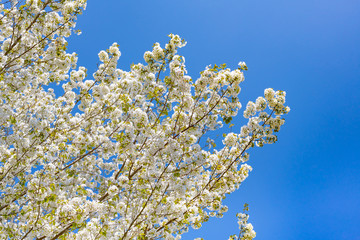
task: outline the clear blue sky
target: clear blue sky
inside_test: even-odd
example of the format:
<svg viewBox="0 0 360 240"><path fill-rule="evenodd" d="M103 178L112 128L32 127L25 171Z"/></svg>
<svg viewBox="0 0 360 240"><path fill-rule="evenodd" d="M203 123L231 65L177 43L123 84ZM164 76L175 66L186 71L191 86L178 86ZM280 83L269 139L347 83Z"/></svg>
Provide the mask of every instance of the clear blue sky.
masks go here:
<svg viewBox="0 0 360 240"><path fill-rule="evenodd" d="M151 48L154 42L166 43L168 33L175 33L185 38L189 44L179 53L185 56L189 73L194 79L206 65L226 63L232 68L236 68L239 61L245 61L249 67L241 96L243 105L261 95L266 87L286 90L288 103L292 109L279 135L279 142L251 152L250 163L254 170L238 191L226 198L229 210L222 219L212 219L200 229L184 235L183 239L202 237L209 240L227 239L230 234L238 233L235 213L241 211L243 203L250 203L250 219L254 226L259 240L360 239L360 163L359 144L360 126L360 0L276 0L268 1L240 0L188 0L178 1L164 0L144 1L106 0L102 1L88 0L88 8L80 18L78 26L84 33L80 36L73 36L69 41L69 50L79 53L79 63L93 72L98 62L97 53L115 42L119 43L122 54L120 61L122 68L128 70L131 63L142 61L143 53ZM232 129L237 132L244 121L239 118L233 122L237 125Z"/></svg>

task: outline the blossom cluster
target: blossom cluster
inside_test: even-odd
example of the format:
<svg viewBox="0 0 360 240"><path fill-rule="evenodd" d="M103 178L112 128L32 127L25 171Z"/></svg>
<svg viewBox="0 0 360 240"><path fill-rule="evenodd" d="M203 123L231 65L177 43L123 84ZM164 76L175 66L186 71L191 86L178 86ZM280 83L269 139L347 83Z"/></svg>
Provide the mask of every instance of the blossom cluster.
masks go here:
<svg viewBox="0 0 360 240"><path fill-rule="evenodd" d="M187 74L185 59L177 51L187 43L178 35L169 34L170 41L164 46L156 42L151 50L144 53L144 63L133 64L128 72L120 69L117 64L121 54L118 43L113 44L106 50L100 52L98 69L91 75L85 67L77 67L77 54L66 52L67 39L74 31L77 16L86 8L86 0L29 0L0 4L0 181L0 239L179 239L190 227L198 228L211 217L222 217L228 208L222 202L226 195L235 191L248 176L252 168L248 163L248 148L276 142L276 133L284 123L283 115L290 111L285 105L285 92L266 89L264 96L248 103L243 115L249 122L236 133L225 134L222 148L206 147L215 143L208 133L230 123L233 117L237 116L241 106L239 95L247 66L244 62L239 62L239 68L231 70L224 65L207 66L196 81ZM53 83L61 84L63 95L55 94ZM252 236L252 227L246 224L244 228Z"/></svg>
<svg viewBox="0 0 360 240"><path fill-rule="evenodd" d="M249 209L248 206L248 204L244 204L244 208L243 213L239 213L237 214L239 229L240 231L238 235L231 235L229 238L229 240L251 240L256 237L256 233L253 229L253 225L252 224L248 222L249 216L247 213Z"/></svg>

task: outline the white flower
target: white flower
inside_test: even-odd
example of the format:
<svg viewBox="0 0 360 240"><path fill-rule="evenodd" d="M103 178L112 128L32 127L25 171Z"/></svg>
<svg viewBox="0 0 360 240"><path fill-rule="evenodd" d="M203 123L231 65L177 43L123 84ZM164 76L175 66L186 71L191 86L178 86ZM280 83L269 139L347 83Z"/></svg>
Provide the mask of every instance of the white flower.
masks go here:
<svg viewBox="0 0 360 240"><path fill-rule="evenodd" d="M247 66L245 62L241 61L237 64L241 67L239 68L246 70L247 68Z"/></svg>
<svg viewBox="0 0 360 240"><path fill-rule="evenodd" d="M268 88L264 90L264 94L267 101L269 101L274 98L275 94L275 92L272 88Z"/></svg>
<svg viewBox="0 0 360 240"><path fill-rule="evenodd" d="M266 100L262 97L258 97L256 100L255 107L257 111L262 111L266 109Z"/></svg>
<svg viewBox="0 0 360 240"><path fill-rule="evenodd" d="M109 188L108 193L112 196L113 196L118 192L118 188L114 185L113 185Z"/></svg>
<svg viewBox="0 0 360 240"><path fill-rule="evenodd" d="M110 54L113 54L117 60L121 55L121 53L118 46L120 46L116 43L113 43L111 47L109 49Z"/></svg>
<svg viewBox="0 0 360 240"><path fill-rule="evenodd" d="M243 114L243 115L245 118L249 118L251 116L255 115L256 111L256 106L254 102L250 101L249 101Z"/></svg>
<svg viewBox="0 0 360 240"><path fill-rule="evenodd" d="M290 107L286 106L288 107L285 107L285 113L289 113L290 111Z"/></svg>
<svg viewBox="0 0 360 240"><path fill-rule="evenodd" d="M150 62L154 59L154 56L152 52L148 51L144 53L144 60L149 63Z"/></svg>
<svg viewBox="0 0 360 240"><path fill-rule="evenodd" d="M98 56L100 61L103 62L107 61L109 58L108 54L104 51L103 50L99 52Z"/></svg>
<svg viewBox="0 0 360 240"><path fill-rule="evenodd" d="M152 51L154 57L156 60L160 60L164 57L164 53L162 48L161 48L159 43L155 43L155 45L153 49L153 53Z"/></svg>
<svg viewBox="0 0 360 240"><path fill-rule="evenodd" d="M237 135L233 133L228 133L230 134L227 134L224 140L224 144L228 146L234 146L236 144L237 140Z"/></svg>

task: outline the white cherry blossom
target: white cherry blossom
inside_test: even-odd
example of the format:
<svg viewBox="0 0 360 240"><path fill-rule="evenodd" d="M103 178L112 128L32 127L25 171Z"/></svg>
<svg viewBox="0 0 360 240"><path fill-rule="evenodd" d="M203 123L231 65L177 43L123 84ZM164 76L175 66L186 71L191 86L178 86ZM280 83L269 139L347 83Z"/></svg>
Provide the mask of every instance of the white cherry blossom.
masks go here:
<svg viewBox="0 0 360 240"><path fill-rule="evenodd" d="M246 163L249 159L248 149L277 141L276 134L284 123L283 115L291 110L285 104L285 92L266 89L264 95L247 104L243 114L248 123L233 132L224 135L223 145L218 146L209 132L220 129L238 115L241 105L239 100L246 64L240 61L238 69L232 70L223 65L207 66L197 79L190 77L187 72L184 57L179 55L178 50L187 44L179 35L170 34L168 43L163 46L157 43L143 55L145 62L132 65L129 71L118 69L118 61L121 55L118 44L114 43L98 55L100 62L97 70L91 74L84 66L77 66L77 55L66 51L67 39L75 30L77 17L86 7L86 0L34 0L18 1L14 0L0 5L0 170L0 239L178 239L190 228L198 228L212 216L221 217L228 209L222 202L226 195L235 191L248 176L252 168ZM253 239L255 235L252 225L247 222L248 217L241 217L242 239ZM54 92L54 82L65 93L58 97Z"/></svg>

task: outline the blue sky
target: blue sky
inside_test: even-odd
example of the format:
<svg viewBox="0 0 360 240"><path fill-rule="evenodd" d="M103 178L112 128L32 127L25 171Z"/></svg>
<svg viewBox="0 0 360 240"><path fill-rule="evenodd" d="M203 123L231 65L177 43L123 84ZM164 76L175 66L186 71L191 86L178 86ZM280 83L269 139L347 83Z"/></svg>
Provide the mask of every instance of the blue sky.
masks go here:
<svg viewBox="0 0 360 240"><path fill-rule="evenodd" d="M79 55L79 64L87 67L90 72L94 71L98 62L97 53L115 42L119 43L122 54L119 65L127 71L131 63L141 62L144 51L151 49L154 42L165 44L169 33L180 34L189 44L179 53L185 56L189 73L195 80L206 65L227 63L229 67L236 68L239 61L245 61L250 69L245 74L246 80L242 86L241 100L245 106L248 100L254 100L268 87L285 90L291 111L275 145L270 145L251 151L250 163L254 170L238 191L226 198L229 210L222 219L212 219L199 230L183 234L183 239L202 237L209 240L226 239L229 235L238 233L235 213L241 211L245 202L250 204L250 219L257 232L257 239L279 240L316 239L360 239L360 156L359 152L360 116L360 0L281 0L265 1L243 0L193 0L173 1L169 0L139 1L109 0L100 1L88 0L88 8L78 21L78 26L84 34L69 38L69 51L76 51ZM237 117L233 130L238 132L244 120Z"/></svg>

